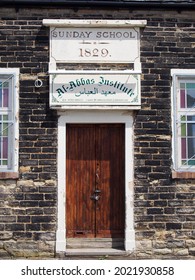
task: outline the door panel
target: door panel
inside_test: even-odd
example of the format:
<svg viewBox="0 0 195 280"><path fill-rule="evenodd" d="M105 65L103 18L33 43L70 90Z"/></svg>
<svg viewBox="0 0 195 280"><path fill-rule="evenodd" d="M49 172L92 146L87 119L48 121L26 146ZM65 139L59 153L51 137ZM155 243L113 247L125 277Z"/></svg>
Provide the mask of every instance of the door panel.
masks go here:
<svg viewBox="0 0 195 280"><path fill-rule="evenodd" d="M67 153L66 162L66 186L67 192L66 209L67 237L122 237L124 232L124 180L125 176L124 171L125 158L124 143L124 126L121 124L69 124L67 127L67 142L66 149Z"/></svg>
<svg viewBox="0 0 195 280"><path fill-rule="evenodd" d="M97 126L98 133L96 134L97 142L98 143L96 147L97 151L97 160L100 166L100 181L99 183L101 191L101 199L97 202L97 206L96 213L98 222L96 232L97 237L122 237L124 230L124 215L125 211L124 206L124 180L125 176L124 171L124 166L125 162L124 157L125 152L124 147L124 126L120 124L118 125L108 124L108 125Z"/></svg>

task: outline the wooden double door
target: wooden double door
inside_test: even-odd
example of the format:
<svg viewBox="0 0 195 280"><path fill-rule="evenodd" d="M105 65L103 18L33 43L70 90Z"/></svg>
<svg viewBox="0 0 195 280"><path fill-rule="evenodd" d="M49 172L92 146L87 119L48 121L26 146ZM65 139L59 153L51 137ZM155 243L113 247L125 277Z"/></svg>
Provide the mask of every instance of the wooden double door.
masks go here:
<svg viewBox="0 0 195 280"><path fill-rule="evenodd" d="M68 124L66 135L66 226L67 238L77 237L86 238L121 238L124 236L125 204L125 129L123 124Z"/></svg>

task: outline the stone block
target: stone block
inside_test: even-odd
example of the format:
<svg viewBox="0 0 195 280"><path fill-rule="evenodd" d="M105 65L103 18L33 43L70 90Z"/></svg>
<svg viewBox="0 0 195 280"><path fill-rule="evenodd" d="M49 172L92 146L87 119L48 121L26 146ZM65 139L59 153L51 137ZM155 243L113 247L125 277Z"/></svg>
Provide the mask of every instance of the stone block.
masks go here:
<svg viewBox="0 0 195 280"><path fill-rule="evenodd" d="M195 247L191 247L193 248L189 248L189 255L194 256L195 256Z"/></svg>
<svg viewBox="0 0 195 280"><path fill-rule="evenodd" d="M159 249L163 249L166 248L166 240L162 241L164 240L156 240L154 241L153 242L153 248Z"/></svg>
<svg viewBox="0 0 195 280"><path fill-rule="evenodd" d="M7 231L3 231L5 232L0 232L0 240L10 240L12 238L13 234L14 233Z"/></svg>
<svg viewBox="0 0 195 280"><path fill-rule="evenodd" d="M152 249L152 241L150 240L140 240L136 242L136 249L139 251L143 249L143 250Z"/></svg>
<svg viewBox="0 0 195 280"><path fill-rule="evenodd" d="M23 187L24 186L29 187L34 186L34 184L33 180L20 180L17 182L17 186L19 187Z"/></svg>
<svg viewBox="0 0 195 280"><path fill-rule="evenodd" d="M171 255L172 254L172 250L167 248L163 248L159 249L155 249L153 250L154 252L154 254L161 255Z"/></svg>
<svg viewBox="0 0 195 280"><path fill-rule="evenodd" d="M186 246L190 248L194 247L195 249L195 239L192 239L184 241L186 242Z"/></svg>
<svg viewBox="0 0 195 280"><path fill-rule="evenodd" d="M165 243L167 244L167 248L185 248L185 241L183 240L169 240Z"/></svg>
<svg viewBox="0 0 195 280"><path fill-rule="evenodd" d="M146 251L148 250L143 251L145 250L141 251L138 251L136 254L136 258L141 259L149 259L153 258L153 254L151 250Z"/></svg>
<svg viewBox="0 0 195 280"><path fill-rule="evenodd" d="M177 256L188 256L189 254L189 253L188 249L174 249L174 255Z"/></svg>

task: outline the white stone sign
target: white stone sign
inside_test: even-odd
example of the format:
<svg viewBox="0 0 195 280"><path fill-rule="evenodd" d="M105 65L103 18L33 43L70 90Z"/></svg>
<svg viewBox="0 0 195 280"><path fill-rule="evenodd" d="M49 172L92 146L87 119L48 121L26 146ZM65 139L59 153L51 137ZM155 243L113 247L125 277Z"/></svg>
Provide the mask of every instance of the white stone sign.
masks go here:
<svg viewBox="0 0 195 280"><path fill-rule="evenodd" d="M134 105L140 105L140 74L118 73L115 74L111 73L92 73L82 72L84 73L51 74L50 81L50 106L53 107L57 106L76 105L127 105L125 106Z"/></svg>
<svg viewBox="0 0 195 280"><path fill-rule="evenodd" d="M139 42L139 28L134 27L114 28L108 27L110 28L74 27L52 27L50 30L50 55L51 59L55 61L56 64L57 62L74 63L74 62L81 63L135 63L135 61L140 59Z"/></svg>

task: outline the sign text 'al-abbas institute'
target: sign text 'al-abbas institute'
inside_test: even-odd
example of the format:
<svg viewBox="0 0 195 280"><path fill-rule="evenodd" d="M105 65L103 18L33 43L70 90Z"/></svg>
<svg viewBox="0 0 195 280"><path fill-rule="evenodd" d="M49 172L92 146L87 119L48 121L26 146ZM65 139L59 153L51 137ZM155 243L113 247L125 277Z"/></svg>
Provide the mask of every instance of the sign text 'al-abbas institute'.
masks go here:
<svg viewBox="0 0 195 280"><path fill-rule="evenodd" d="M50 105L53 106L80 105L128 105L140 105L140 75L124 73L123 74L93 73L88 73L84 72L79 74L51 74L50 85L51 90L50 95Z"/></svg>
<svg viewBox="0 0 195 280"><path fill-rule="evenodd" d="M139 60L139 33L137 28L88 28L84 27L80 28L60 28L54 27L56 28L51 28L51 32L50 36L51 40L51 58L56 62L75 62L84 63L88 62L129 63L133 63L138 58Z"/></svg>

